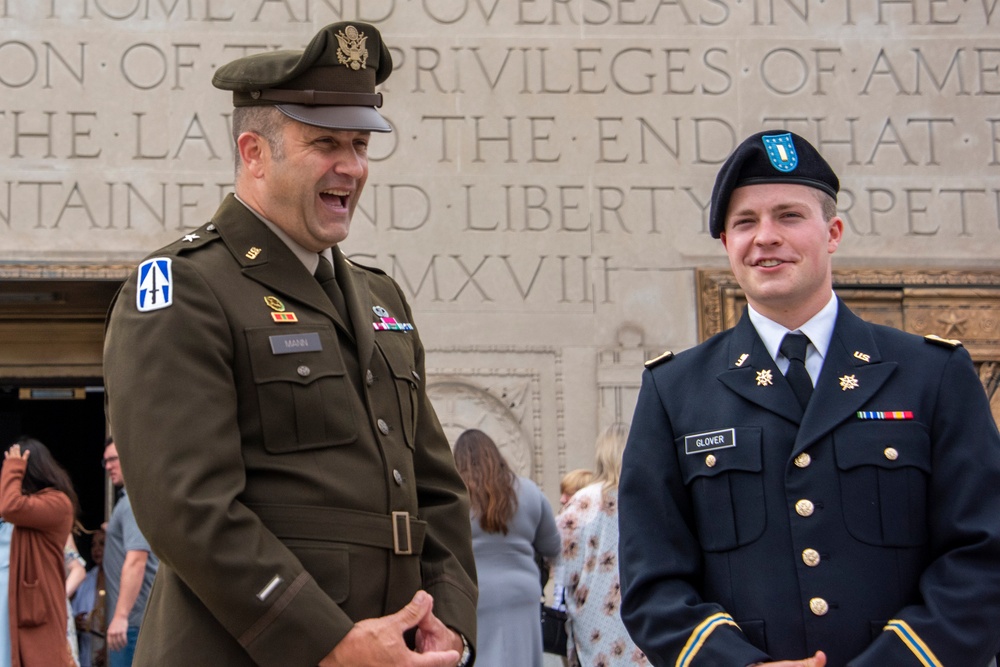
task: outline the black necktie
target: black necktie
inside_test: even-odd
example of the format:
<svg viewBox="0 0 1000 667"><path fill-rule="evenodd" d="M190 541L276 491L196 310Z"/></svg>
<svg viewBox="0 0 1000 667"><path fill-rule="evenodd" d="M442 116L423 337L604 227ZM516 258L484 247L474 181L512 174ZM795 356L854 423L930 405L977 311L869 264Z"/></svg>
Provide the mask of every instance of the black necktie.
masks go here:
<svg viewBox="0 0 1000 667"><path fill-rule="evenodd" d="M351 324L343 294L335 277L334 268L328 259L324 256L320 254L318 265L314 275L317 280L330 299L345 324L350 328Z"/></svg>
<svg viewBox="0 0 1000 667"><path fill-rule="evenodd" d="M806 350L809 340L805 334L790 333L785 335L780 346L779 350L789 361L789 366L785 376L792 388L801 406L805 410L813 390L813 385L805 364Z"/></svg>

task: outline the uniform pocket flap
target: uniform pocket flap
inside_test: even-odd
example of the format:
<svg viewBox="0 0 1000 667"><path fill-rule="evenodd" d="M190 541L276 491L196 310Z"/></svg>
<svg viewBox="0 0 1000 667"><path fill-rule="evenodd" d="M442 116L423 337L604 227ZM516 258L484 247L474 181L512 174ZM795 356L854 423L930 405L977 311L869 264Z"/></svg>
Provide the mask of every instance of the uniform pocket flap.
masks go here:
<svg viewBox="0 0 1000 667"><path fill-rule="evenodd" d="M733 427L689 434L680 437L675 440L682 469L684 485L688 485L695 479L701 477L712 477L731 472L749 472L754 473L762 471L762 429L757 427Z"/></svg>
<svg viewBox="0 0 1000 667"><path fill-rule="evenodd" d="M308 331L290 333L286 327L267 327L245 330L254 379L257 384L272 382L289 382L302 385L310 384L320 378L345 375L346 371L335 334L331 327L310 327Z"/></svg>
<svg viewBox="0 0 1000 667"><path fill-rule="evenodd" d="M871 466L891 470L906 467L915 467L927 473L931 472L931 447L929 435L923 423L908 421L862 421L841 426L834 435L834 448L836 461L839 468L846 471L865 466Z"/></svg>

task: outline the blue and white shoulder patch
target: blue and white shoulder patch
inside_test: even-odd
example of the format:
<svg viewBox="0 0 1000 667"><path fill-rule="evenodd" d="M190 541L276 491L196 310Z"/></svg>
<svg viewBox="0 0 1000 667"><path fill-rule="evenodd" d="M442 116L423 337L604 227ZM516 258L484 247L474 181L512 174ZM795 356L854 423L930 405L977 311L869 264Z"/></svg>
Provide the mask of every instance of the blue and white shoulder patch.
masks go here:
<svg viewBox="0 0 1000 667"><path fill-rule="evenodd" d="M145 261L138 267L137 302L137 307L140 312L147 312L169 307L173 304L172 266L171 268L172 259L167 257L157 257Z"/></svg>

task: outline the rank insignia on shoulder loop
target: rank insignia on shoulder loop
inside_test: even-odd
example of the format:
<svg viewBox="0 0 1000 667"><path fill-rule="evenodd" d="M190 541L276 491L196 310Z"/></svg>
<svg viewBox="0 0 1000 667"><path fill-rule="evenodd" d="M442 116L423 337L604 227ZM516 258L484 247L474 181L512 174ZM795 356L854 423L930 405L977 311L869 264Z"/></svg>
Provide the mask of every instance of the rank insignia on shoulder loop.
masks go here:
<svg viewBox="0 0 1000 667"><path fill-rule="evenodd" d="M757 386L769 386L773 384L773 375L770 369L764 369L757 372L756 377Z"/></svg>
<svg viewBox="0 0 1000 667"><path fill-rule="evenodd" d="M183 237L182 241L190 243L200 238L200 236L196 234L188 234Z"/></svg>
<svg viewBox="0 0 1000 667"><path fill-rule="evenodd" d="M267 306L273 310L279 312L284 312L285 308L284 304L277 297L270 295L264 297L264 300Z"/></svg>
<svg viewBox="0 0 1000 667"><path fill-rule="evenodd" d="M140 312L148 312L169 307L173 302L172 267L172 259L168 257L159 257L144 261L138 268L138 273L136 299L137 307Z"/></svg>
<svg viewBox="0 0 1000 667"><path fill-rule="evenodd" d="M768 157L773 167L782 172L790 172L796 169L798 162L798 158L791 134L788 133L779 135L765 135L761 137L767 152Z"/></svg>
<svg viewBox="0 0 1000 667"><path fill-rule="evenodd" d="M924 337L926 341L935 344L945 347L953 348L962 346L961 340L953 339L946 339L934 334L929 334Z"/></svg>
<svg viewBox="0 0 1000 667"><path fill-rule="evenodd" d="M673 358L673 352L668 350L654 358L644 362L644 368L651 369Z"/></svg>

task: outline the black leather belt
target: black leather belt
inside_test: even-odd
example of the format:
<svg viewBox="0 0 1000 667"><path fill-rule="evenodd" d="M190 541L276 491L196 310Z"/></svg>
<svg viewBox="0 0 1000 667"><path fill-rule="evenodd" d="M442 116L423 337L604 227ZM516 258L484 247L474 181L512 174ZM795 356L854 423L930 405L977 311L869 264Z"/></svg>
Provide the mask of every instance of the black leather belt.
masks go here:
<svg viewBox="0 0 1000 667"><path fill-rule="evenodd" d="M267 504L247 504L248 508L260 517L265 526L280 539L300 539L347 543L390 549L397 555L417 555L421 553L427 526L426 522L412 517L409 512L395 511L388 515L352 510L311 506Z"/></svg>

